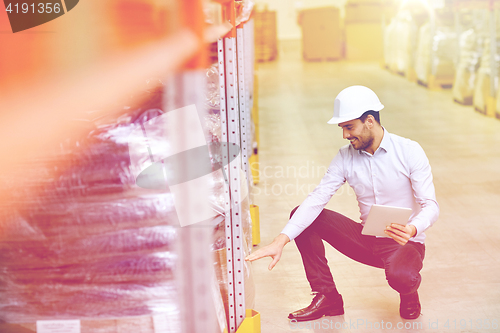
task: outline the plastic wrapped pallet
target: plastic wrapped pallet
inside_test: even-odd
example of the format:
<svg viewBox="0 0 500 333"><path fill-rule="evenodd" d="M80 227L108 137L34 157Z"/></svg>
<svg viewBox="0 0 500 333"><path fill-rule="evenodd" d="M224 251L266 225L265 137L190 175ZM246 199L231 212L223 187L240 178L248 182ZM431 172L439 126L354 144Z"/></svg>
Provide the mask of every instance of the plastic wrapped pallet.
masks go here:
<svg viewBox="0 0 500 333"><path fill-rule="evenodd" d="M390 24L387 27L384 33L385 34L384 55L385 62L387 66L391 71L403 74L407 72L410 65L411 55L412 57L410 46L410 33L411 29L410 25L411 17L407 12L400 12L396 17L392 19Z"/></svg>
<svg viewBox="0 0 500 333"><path fill-rule="evenodd" d="M395 47L396 43L394 41L396 40L395 31L397 23L396 22L396 18L393 18L387 26L384 31L384 51L383 49L384 57L384 63L387 68L393 71L396 71L396 54Z"/></svg>
<svg viewBox="0 0 500 333"><path fill-rule="evenodd" d="M135 184L128 148L129 140L142 139L133 137L134 129L142 123L163 114L160 88L146 92L146 101L137 108L125 107L119 117L95 119L80 120L85 134L77 139L66 140L43 158L20 167L17 174L1 178L0 244L0 331L7 329L5 325L20 325L32 329L38 320L81 319L83 332L115 333L118 328L124 332L154 332L154 316L162 316L169 322L169 332L180 332L178 300L179 296L172 276L177 257L173 247L179 225L171 192L141 189ZM206 135L209 142L220 141L220 119L216 106L201 120L208 129ZM223 180L214 180L213 202L222 202ZM148 138L150 145L164 144L165 138L152 136ZM210 152L214 169L221 158L216 152Z"/></svg>
<svg viewBox="0 0 500 333"><path fill-rule="evenodd" d="M0 220L3 235L0 244L0 320L7 323L32 323L38 320L57 319L81 319L95 322L104 319L167 315L172 323L172 332L177 332L178 296L172 277L176 258L172 248L176 233L176 215L171 194L167 192L155 193L137 187L131 172L127 144L128 136L137 123L161 114L161 105L146 105L141 108L124 110L124 114L110 122L104 119L86 121L84 126L88 127L86 134L76 140L66 140L54 151L22 168L17 177L2 180L5 195ZM162 93L154 90L150 96L150 102Z"/></svg>
<svg viewBox="0 0 500 333"><path fill-rule="evenodd" d="M418 44L416 56L415 68L417 79L422 83L427 84L430 71L430 40L431 36L430 29L430 24L428 23L422 26L419 30Z"/></svg>
<svg viewBox="0 0 500 333"><path fill-rule="evenodd" d="M420 28L415 67L416 75L419 82L426 85L435 83L439 85L452 85L454 78L454 61L456 46L456 33L453 27L438 24L434 33L432 33L430 23L426 23ZM428 82L431 78L435 82Z"/></svg>
<svg viewBox="0 0 500 333"><path fill-rule="evenodd" d="M409 47L410 37L409 39L410 28L410 24L411 16L406 16L397 21L398 24L396 28L396 64L396 71L404 74L407 70L409 63L409 55L410 57Z"/></svg>
<svg viewBox="0 0 500 333"><path fill-rule="evenodd" d="M415 62L419 30L423 23L428 21L429 14L426 6L419 2L405 2L400 8L395 16L391 20L390 24L386 28L384 32L384 57L386 67L392 71L404 75L411 81L415 81Z"/></svg>
<svg viewBox="0 0 500 333"><path fill-rule="evenodd" d="M484 41L484 35L474 29L468 29L461 34L459 42L460 52L459 57L459 61L457 66L455 79L453 85L452 95L454 100L459 103L467 105L472 105L474 89L478 70L480 64Z"/></svg>
<svg viewBox="0 0 500 333"><path fill-rule="evenodd" d="M473 101L473 105L476 110L482 113L486 113L486 110L489 97L493 97L491 94L491 85L490 81L492 76L491 62L490 39L486 37L484 41L483 53L481 59L481 63L479 68L477 72L477 80L474 88ZM495 79L498 80L498 74L499 68L498 64L500 61L500 54L499 52L500 40L495 40L496 48L496 56L495 54L496 72ZM498 82L495 82L493 86L498 87Z"/></svg>

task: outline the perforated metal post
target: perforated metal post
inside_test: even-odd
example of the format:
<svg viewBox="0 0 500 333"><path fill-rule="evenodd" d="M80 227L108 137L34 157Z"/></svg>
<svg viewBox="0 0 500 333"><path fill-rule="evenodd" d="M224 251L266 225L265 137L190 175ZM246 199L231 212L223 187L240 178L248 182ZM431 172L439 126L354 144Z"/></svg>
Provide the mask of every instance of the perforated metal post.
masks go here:
<svg viewBox="0 0 500 333"><path fill-rule="evenodd" d="M248 91L245 72L245 41L243 28L241 26L237 30L237 61L238 81L239 103L240 131L241 159L242 167L246 176L247 186L249 189L251 176L250 172L249 159L251 153L251 144L250 135L251 131L250 122L250 111L248 108Z"/></svg>
<svg viewBox="0 0 500 333"><path fill-rule="evenodd" d="M246 105L249 117L248 118L247 126L248 130L248 137L249 157L254 154L253 147L253 137L251 129L252 127L252 122L253 94L253 83L254 79L253 75L254 71L254 40L253 31L254 27L253 22L253 18L247 22L243 25L244 35L244 48L245 56L244 54L245 68L245 78L246 100ZM248 181L251 181L250 177Z"/></svg>
<svg viewBox="0 0 500 333"><path fill-rule="evenodd" d="M224 40L219 38L218 43L218 56L219 78L220 100L221 135L222 147L222 158L224 171L229 179L231 165L229 163L230 157L230 153L228 145L229 140L227 119L228 119L227 111L226 92L225 58ZM232 251L227 251L226 255L227 264L228 284L227 288L228 292L228 305L229 311L227 319L228 321L228 328L230 332L233 332L236 325L236 319L234 294L233 259L233 255ZM231 204L230 188L228 184L226 185L224 193L225 221L226 249L232 247Z"/></svg>
<svg viewBox="0 0 500 333"><path fill-rule="evenodd" d="M236 51L236 39L232 37L227 37L218 42L221 102L221 122L225 121L227 126L222 125L222 142L228 142L227 149L224 149L223 158L226 165L225 171L229 180L229 192L225 195L230 199L226 203L226 218L225 222L226 238L228 283L229 333L235 332L245 317L244 270L243 235L242 229L240 180L241 159L236 156L228 156L235 153L234 149L230 149L232 145L239 145L241 141L239 119L238 86L238 73ZM228 160L233 160L227 165ZM224 64L224 68L220 67Z"/></svg>
<svg viewBox="0 0 500 333"><path fill-rule="evenodd" d="M224 42L221 37L218 41L218 58L219 80L220 106L221 131L222 151L222 161L225 175L228 176L230 169L229 160L230 160L228 143L229 141L228 133L226 95L225 63L224 50ZM227 185L224 192L224 205L226 220L226 227L227 225L227 217L230 217L231 209L229 187ZM227 254L228 262L232 259L232 252Z"/></svg>

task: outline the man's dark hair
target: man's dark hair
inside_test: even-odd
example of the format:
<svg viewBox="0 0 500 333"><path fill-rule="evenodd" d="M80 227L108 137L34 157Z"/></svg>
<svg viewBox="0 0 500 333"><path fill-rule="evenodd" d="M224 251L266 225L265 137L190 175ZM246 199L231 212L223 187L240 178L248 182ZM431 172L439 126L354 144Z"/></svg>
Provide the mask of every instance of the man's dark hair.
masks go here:
<svg viewBox="0 0 500 333"><path fill-rule="evenodd" d="M376 121L380 124L380 119L379 112L377 111L370 110L365 112L357 119L359 119L364 123L368 116L368 115L372 115Z"/></svg>

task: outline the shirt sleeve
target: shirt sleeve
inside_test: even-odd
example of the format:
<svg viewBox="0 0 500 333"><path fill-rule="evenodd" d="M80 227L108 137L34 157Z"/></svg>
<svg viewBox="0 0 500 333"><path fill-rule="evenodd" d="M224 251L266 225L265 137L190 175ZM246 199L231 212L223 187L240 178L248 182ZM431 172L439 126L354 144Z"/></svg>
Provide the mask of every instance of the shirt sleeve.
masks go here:
<svg viewBox="0 0 500 333"><path fill-rule="evenodd" d="M420 145L414 141L414 148L409 150L410 153L408 157L410 170L410 179L414 195L416 202L421 206L421 211L411 220L409 224L414 225L418 231L415 237L419 235L427 229L432 226L439 216L439 207L436 198L431 169L428 159Z"/></svg>
<svg viewBox="0 0 500 333"><path fill-rule="evenodd" d="M301 234L317 217L335 193L346 181L343 170L343 157L340 150L332 161L326 173L323 177L319 185L308 196L298 208L281 233L287 235L291 241Z"/></svg>

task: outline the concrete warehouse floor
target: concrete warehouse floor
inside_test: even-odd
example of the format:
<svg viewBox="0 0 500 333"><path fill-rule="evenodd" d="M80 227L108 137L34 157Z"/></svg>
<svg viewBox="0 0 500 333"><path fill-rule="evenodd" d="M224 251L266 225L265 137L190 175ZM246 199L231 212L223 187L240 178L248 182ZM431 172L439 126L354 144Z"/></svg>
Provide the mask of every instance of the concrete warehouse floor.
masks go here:
<svg viewBox="0 0 500 333"><path fill-rule="evenodd" d="M382 69L378 63L334 62L307 63L301 60L300 41L281 42L279 60L258 65L260 119L260 182L254 189L254 201L260 208L261 246L269 244L287 222L290 211L300 204L319 182L338 149L349 142L342 139L341 128L326 123L332 115L335 96L345 87L356 84L365 85L375 90L385 107L381 112L381 123L388 131L418 141L424 149L431 163L438 202L441 210L439 221L427 231L426 254L419 292L423 314L416 321L404 321L399 315L399 295L387 285L383 270L362 265L346 257L327 245L327 257L338 289L344 299L346 315L297 324L289 323L288 313L308 305L312 299L298 250L293 242L286 246L281 260L272 272L268 272L269 257L252 263L256 289L256 310L261 313L262 333L298 332L368 332L389 330L393 332L459 332L500 332L500 121L480 115L469 106L463 106L453 103L450 90L432 91ZM345 184L326 206L359 221L359 212L353 191Z"/></svg>

